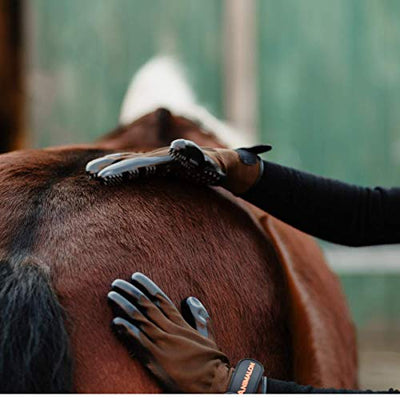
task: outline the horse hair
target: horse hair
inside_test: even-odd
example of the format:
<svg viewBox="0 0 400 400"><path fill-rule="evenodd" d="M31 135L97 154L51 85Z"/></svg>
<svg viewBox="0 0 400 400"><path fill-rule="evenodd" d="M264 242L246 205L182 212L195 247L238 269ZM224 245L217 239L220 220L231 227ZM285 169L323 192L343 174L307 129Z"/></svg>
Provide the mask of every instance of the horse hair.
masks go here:
<svg viewBox="0 0 400 400"><path fill-rule="evenodd" d="M7 261L0 261L0 393L63 393L72 391L72 364L70 352L68 335L64 325L63 311L50 284L47 272L42 268L30 263L17 267L12 265Z"/></svg>
<svg viewBox="0 0 400 400"><path fill-rule="evenodd" d="M0 323L0 392L158 393L160 389L137 360L132 359L106 326L112 315L105 298L111 281L118 277L127 279L135 271L143 272L159 283L176 304L189 295L198 297L209 310L213 319L218 347L228 355L233 366L242 357L256 358L266 366L266 374L273 378L298 380L302 384L356 388L356 365L354 332L338 281L325 264L321 253L312 239L265 215L254 214L266 232L257 227L244 206L226 192L185 183L175 179L155 178L150 181L126 185L106 186L95 180L89 180L84 171L87 162L108 152L123 151L144 151L167 145L171 140L181 137L192 140L206 147L221 147L214 136L202 132L194 122L159 110L109 134L94 145L66 146L42 150L25 150L0 155L0 261ZM73 351L74 367L73 376L69 346Z"/></svg>

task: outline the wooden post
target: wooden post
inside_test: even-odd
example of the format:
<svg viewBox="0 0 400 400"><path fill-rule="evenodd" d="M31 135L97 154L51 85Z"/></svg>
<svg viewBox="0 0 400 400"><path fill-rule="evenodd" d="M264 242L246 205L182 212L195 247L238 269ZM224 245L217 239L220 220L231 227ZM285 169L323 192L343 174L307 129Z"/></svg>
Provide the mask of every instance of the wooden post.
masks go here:
<svg viewBox="0 0 400 400"><path fill-rule="evenodd" d="M23 0L0 0L0 152L4 152L13 150L22 146L23 120L23 110L24 106L23 97L22 58L22 12Z"/></svg>
<svg viewBox="0 0 400 400"><path fill-rule="evenodd" d="M225 0L224 5L224 92L225 114L226 119L235 127L240 130L242 134L246 135L256 141L257 135L258 106L257 95L257 42L256 38L257 34L256 21L256 0Z"/></svg>

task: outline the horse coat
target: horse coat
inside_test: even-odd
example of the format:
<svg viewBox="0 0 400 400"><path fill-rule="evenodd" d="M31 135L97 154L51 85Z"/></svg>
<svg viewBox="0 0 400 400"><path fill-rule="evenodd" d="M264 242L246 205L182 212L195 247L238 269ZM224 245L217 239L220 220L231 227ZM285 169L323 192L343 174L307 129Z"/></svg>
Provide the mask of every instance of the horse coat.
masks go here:
<svg viewBox="0 0 400 400"><path fill-rule="evenodd" d="M234 365L240 358L254 357L264 364L268 376L321 386L354 388L357 384L356 344L353 325L338 280L325 263L322 253L312 238L286 225L224 190L197 186L171 179L155 179L108 187L85 176L84 167L89 160L114 151L143 151L166 145L175 138L182 137L206 146L223 146L214 136L201 130L196 123L161 109L107 135L96 144L12 152L0 156L0 242L1 278L0 305L2 317L0 351L8 356L0 360L1 390L23 392L77 391L84 392L159 392L159 387L138 362L131 359L124 348L112 335L109 328L111 313L106 304L106 294L113 279L118 277L127 279L133 271L141 271L157 282L176 304L189 295L198 296L209 310L215 325L217 343Z"/></svg>

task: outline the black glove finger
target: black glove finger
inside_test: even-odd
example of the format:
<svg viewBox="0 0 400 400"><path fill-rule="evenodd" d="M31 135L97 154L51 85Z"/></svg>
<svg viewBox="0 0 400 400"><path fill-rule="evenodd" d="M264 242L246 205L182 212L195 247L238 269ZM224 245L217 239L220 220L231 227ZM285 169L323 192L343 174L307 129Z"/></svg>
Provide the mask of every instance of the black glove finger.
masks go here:
<svg viewBox="0 0 400 400"><path fill-rule="evenodd" d="M214 333L211 319L207 310L201 302L197 298L193 297L189 297L182 302L182 313L186 321L203 336L213 341L215 341Z"/></svg>
<svg viewBox="0 0 400 400"><path fill-rule="evenodd" d="M111 327L114 334L118 337L122 336L130 339L134 342L141 344L139 345L144 345L143 339L145 337L138 327L133 324L126 319L121 317L117 317L112 320Z"/></svg>
<svg viewBox="0 0 400 400"><path fill-rule="evenodd" d="M189 168L196 168L200 167L204 165L206 161L206 157L204 153L200 147L194 142L189 140L183 139L175 139L170 145L169 153L183 165Z"/></svg>
<svg viewBox="0 0 400 400"><path fill-rule="evenodd" d="M215 161L211 158L195 143L189 140L182 139L178 139L171 142L169 153L170 151L171 157L181 166L181 170L177 170L177 175L190 180L199 184L210 185L217 185L225 179L226 175Z"/></svg>
<svg viewBox="0 0 400 400"><path fill-rule="evenodd" d="M119 293L115 291L110 291L107 295L108 302L112 309L115 316L119 316L125 318L129 318L133 320L135 319L135 315L140 313L139 309L127 299Z"/></svg>
<svg viewBox="0 0 400 400"><path fill-rule="evenodd" d="M155 348L154 344L139 328L129 321L121 317L117 317L112 320L111 329L114 334L128 350L130 355L140 359L147 367L153 359L152 354Z"/></svg>
<svg viewBox="0 0 400 400"><path fill-rule="evenodd" d="M125 159L107 166L97 173L97 177L107 183L117 183L122 181L125 179L134 179L143 176L153 175L157 172L157 168L162 168L162 172L168 171L168 164L174 163L170 155L163 155L165 156L144 157L136 157Z"/></svg>
<svg viewBox="0 0 400 400"><path fill-rule="evenodd" d="M128 321L122 318L115 318L112 322L111 327L114 334L128 350L130 355L136 359L139 359L152 375L158 380L160 385L167 391L171 390L173 387L176 391L176 385L165 371L160 363L160 356L163 352L156 344L152 343L140 329Z"/></svg>
<svg viewBox="0 0 400 400"><path fill-rule="evenodd" d="M163 331L146 316L134 305L130 301L120 294L114 291L110 291L107 296L109 302L113 310L115 315L120 316L124 319L130 320L134 322L136 326L139 326L140 328L152 341L156 341L163 335Z"/></svg>
<svg viewBox="0 0 400 400"><path fill-rule="evenodd" d="M151 303L151 301L145 293L137 287L131 283L122 279L117 279L112 282L111 287L113 290L119 293L123 296L133 301L141 307L145 307L146 303Z"/></svg>
<svg viewBox="0 0 400 400"><path fill-rule="evenodd" d="M144 289L149 295L153 301L165 315L169 319L173 322L181 326L186 326L186 323L178 310L166 294L149 278L145 275L139 272L137 272L132 275L131 279L134 285L138 286Z"/></svg>
<svg viewBox="0 0 400 400"><path fill-rule="evenodd" d="M140 288L136 286L131 283L121 279L116 279L111 286L114 291L119 293L122 297L128 300L132 300L133 303L139 307L143 314L155 324L163 330L167 332L171 332L173 328L174 323L159 309L158 305L153 302Z"/></svg>
<svg viewBox="0 0 400 400"><path fill-rule="evenodd" d="M179 178L201 185L210 186L216 186L220 185L225 181L226 175L222 171L220 172L216 171L212 166L200 168L189 169L182 167L180 169L176 169L175 175Z"/></svg>
<svg viewBox="0 0 400 400"><path fill-rule="evenodd" d="M86 172L90 175L96 177L99 172L103 169L116 162L120 161L125 158L135 153L130 153L126 152L124 153L115 153L109 154L105 156L97 158L91 161L86 164Z"/></svg>

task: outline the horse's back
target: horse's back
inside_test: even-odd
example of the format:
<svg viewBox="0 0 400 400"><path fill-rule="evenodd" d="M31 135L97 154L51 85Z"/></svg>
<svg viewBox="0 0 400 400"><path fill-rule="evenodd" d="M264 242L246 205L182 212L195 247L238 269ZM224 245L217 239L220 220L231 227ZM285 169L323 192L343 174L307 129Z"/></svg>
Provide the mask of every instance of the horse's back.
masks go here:
<svg viewBox="0 0 400 400"><path fill-rule="evenodd" d="M106 294L113 279L120 277L127 279L134 270L144 272L161 285L176 304L189 295L197 296L205 304L214 320L217 342L233 363L244 357L254 357L264 364L268 375L283 379L292 377L291 341L288 325L287 295L285 279L274 250L246 212L234 202L212 189L194 186L177 181L157 180L107 187L84 176L84 165L88 160L101 155L101 151L80 149L13 153L0 157L0 195L2 199L0 210L1 225L0 250L2 258L14 259L28 257L48 266L51 272L51 280L59 299L67 314L67 328L70 335L74 361L75 389L82 392L146 392L159 390L137 361L132 361L125 350L107 328L112 315L106 304Z"/></svg>

